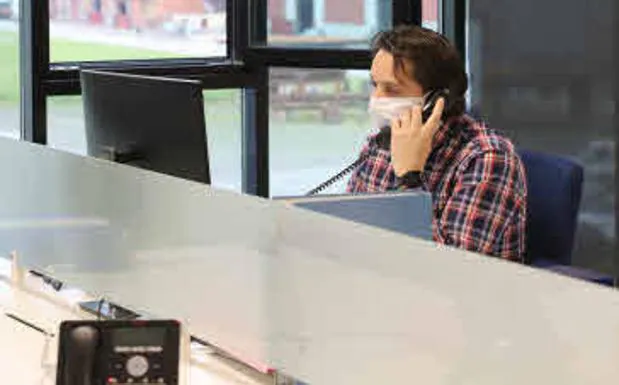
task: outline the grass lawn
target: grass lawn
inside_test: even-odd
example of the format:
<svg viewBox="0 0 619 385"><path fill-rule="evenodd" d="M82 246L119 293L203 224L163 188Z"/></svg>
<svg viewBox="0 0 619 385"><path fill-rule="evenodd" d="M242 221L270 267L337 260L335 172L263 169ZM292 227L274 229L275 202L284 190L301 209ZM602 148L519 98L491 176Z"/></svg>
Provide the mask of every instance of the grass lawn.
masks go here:
<svg viewBox="0 0 619 385"><path fill-rule="evenodd" d="M19 67L18 44L17 34L6 32L0 32L0 105L9 104L17 104L19 101L19 74L18 69Z"/></svg>
<svg viewBox="0 0 619 385"><path fill-rule="evenodd" d="M163 58L179 58L178 54L126 47L78 42L61 39L53 39L51 43L51 62L72 61L78 59L82 61L109 60L124 60ZM17 34L12 32L0 32L0 105L16 105L19 101L19 63L18 40ZM205 92L205 99L215 99L228 98L231 90ZM63 102L77 101L79 98L63 98Z"/></svg>

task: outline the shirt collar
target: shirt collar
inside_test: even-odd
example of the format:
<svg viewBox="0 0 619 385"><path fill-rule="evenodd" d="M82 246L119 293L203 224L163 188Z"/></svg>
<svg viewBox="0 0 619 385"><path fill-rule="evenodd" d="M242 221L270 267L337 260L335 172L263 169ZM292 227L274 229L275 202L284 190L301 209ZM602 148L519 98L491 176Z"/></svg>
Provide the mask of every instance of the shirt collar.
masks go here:
<svg viewBox="0 0 619 385"><path fill-rule="evenodd" d="M444 121L438 129L433 138L431 152L427 160L425 169L428 171L433 169L434 165L437 161L437 155L460 131L460 127L467 124L470 118L465 115L451 117Z"/></svg>
<svg viewBox="0 0 619 385"><path fill-rule="evenodd" d="M453 136L455 127L464 120L464 116L457 116L455 117L451 117L444 121L438 129L433 138L432 144L432 148L435 149L440 147Z"/></svg>

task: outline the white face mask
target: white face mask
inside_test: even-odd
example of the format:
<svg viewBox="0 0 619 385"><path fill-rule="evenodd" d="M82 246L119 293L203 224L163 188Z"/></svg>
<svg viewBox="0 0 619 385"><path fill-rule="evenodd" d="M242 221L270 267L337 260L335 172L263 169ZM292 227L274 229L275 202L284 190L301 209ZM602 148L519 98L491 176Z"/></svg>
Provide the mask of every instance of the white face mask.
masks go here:
<svg viewBox="0 0 619 385"><path fill-rule="evenodd" d="M389 126L392 119L397 118L400 114L416 105L421 106L423 105L424 97L371 97L368 108L372 125L372 129L376 129Z"/></svg>

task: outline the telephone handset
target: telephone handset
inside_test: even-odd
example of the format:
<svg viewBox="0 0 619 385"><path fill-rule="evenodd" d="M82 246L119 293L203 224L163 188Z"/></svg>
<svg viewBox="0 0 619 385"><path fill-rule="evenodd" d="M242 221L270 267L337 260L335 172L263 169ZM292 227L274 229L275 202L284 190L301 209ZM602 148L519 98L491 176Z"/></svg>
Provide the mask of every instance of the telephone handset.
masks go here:
<svg viewBox="0 0 619 385"><path fill-rule="evenodd" d="M429 119L433 112L434 108L436 104L440 98L444 98L446 103L449 93L449 89L442 89L440 90L430 91L424 98L424 104L422 108L422 122L425 123ZM390 150L391 134L391 127L387 126L381 129L380 133L376 136L377 143L380 147L386 150Z"/></svg>
<svg viewBox="0 0 619 385"><path fill-rule="evenodd" d="M64 321L60 328L56 385L101 385L111 383L169 384L174 385L181 384L179 363L182 357L180 324L173 320L158 320L118 321Z"/></svg>
<svg viewBox="0 0 619 385"><path fill-rule="evenodd" d="M94 361L95 353L99 343L99 333L97 329L91 326L84 325L77 327L70 331L69 336L72 342L71 347L65 353L65 359L63 363L65 374L65 379L61 385L93 385L93 378L92 374L94 367Z"/></svg>
<svg viewBox="0 0 619 385"><path fill-rule="evenodd" d="M430 91L424 98L424 104L422 108L422 122L425 123L432 113L437 102L440 98L444 98L447 105L449 93L449 89L441 89L439 90ZM362 156L338 173L315 188L309 191L306 195L313 195L324 190L354 170L366 160L366 156ZM381 129L374 139L379 147L385 150L390 150L391 134L391 126L386 126Z"/></svg>

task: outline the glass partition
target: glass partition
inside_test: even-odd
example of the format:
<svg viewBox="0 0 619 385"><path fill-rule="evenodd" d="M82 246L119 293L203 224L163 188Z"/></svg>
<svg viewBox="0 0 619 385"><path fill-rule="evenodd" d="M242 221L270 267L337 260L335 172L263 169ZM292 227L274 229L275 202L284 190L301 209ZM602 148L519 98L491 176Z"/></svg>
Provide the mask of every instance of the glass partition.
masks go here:
<svg viewBox="0 0 619 385"><path fill-rule="evenodd" d="M508 262L489 258L311 212L264 199L211 189L207 186L128 167L6 139L0 139L0 152L14 161L0 163L0 173L7 176L0 197L0 252L17 251L25 265L41 269L70 284L148 315L180 319L193 334L260 370L278 369L308 384L365 384L418 382L429 383L501 383L508 373L514 383L533 383L541 377L563 384L608 382L618 376L619 345L613 337L619 327L619 294L613 290Z"/></svg>

